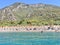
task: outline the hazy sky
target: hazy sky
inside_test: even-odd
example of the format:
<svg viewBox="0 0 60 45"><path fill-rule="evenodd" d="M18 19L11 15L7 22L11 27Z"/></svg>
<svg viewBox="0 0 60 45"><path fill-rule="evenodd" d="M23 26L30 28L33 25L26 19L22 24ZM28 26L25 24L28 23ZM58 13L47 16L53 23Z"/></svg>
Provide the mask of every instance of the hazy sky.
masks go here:
<svg viewBox="0 0 60 45"><path fill-rule="evenodd" d="M16 2L20 2L30 4L42 3L46 4L50 4L58 6L60 6L60 0L0 0L0 8L2 8L10 5Z"/></svg>

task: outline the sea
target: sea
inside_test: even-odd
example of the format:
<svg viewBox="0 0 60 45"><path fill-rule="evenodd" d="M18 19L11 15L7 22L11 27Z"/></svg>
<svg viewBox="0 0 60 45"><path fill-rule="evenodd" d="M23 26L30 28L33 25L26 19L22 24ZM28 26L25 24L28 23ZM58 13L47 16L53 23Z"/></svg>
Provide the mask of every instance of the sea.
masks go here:
<svg viewBox="0 0 60 45"><path fill-rule="evenodd" d="M43 33L39 32L0 32L0 45L60 45L60 32L41 32Z"/></svg>

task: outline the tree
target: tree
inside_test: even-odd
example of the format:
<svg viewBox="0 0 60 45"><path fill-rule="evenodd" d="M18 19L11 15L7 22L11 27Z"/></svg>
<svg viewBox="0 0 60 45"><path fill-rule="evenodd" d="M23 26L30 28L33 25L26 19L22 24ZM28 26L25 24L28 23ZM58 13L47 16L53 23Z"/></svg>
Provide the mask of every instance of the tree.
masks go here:
<svg viewBox="0 0 60 45"><path fill-rule="evenodd" d="M14 22L12 21L9 23L14 24Z"/></svg>
<svg viewBox="0 0 60 45"><path fill-rule="evenodd" d="M26 23L31 25L31 22L28 22Z"/></svg>
<svg viewBox="0 0 60 45"><path fill-rule="evenodd" d="M22 21L18 22L19 25L23 24L22 23Z"/></svg>

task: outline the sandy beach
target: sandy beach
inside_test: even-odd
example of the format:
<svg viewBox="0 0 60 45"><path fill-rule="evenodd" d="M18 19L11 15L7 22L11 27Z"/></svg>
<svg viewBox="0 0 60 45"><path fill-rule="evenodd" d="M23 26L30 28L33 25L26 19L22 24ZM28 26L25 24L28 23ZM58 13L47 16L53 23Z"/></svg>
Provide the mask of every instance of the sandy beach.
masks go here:
<svg viewBox="0 0 60 45"><path fill-rule="evenodd" d="M21 31L18 31L14 30L16 31L11 30L13 31L9 30L10 31L6 30L5 31L4 30L0 31L1 32L42 32L40 33L47 32L60 32L59 30L55 31L56 30L40 30L32 31L34 30L30 31L25 30Z"/></svg>
<svg viewBox="0 0 60 45"><path fill-rule="evenodd" d="M6 26L4 27L0 27L0 32L60 32L60 26L51 26L53 27L47 26L12 26L10 27Z"/></svg>

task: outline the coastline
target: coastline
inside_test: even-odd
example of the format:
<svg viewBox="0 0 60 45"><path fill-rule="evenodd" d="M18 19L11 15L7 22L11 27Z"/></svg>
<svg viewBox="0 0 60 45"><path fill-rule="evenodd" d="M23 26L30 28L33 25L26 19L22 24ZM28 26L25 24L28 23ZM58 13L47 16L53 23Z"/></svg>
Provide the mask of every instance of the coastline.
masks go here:
<svg viewBox="0 0 60 45"><path fill-rule="evenodd" d="M53 27L47 26L12 26L10 27L6 26L4 27L0 27L0 32L60 32L60 26L51 26Z"/></svg>
<svg viewBox="0 0 60 45"><path fill-rule="evenodd" d="M47 31L49 30L42 31L44 30L38 31L40 30L34 31L28 31L24 30L26 31L0 31L1 32L42 32L40 33L47 32L60 32L60 31L56 30L58 31L53 30Z"/></svg>

